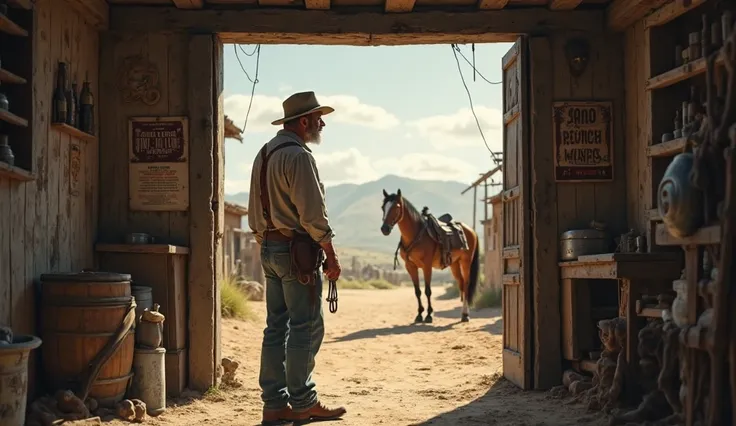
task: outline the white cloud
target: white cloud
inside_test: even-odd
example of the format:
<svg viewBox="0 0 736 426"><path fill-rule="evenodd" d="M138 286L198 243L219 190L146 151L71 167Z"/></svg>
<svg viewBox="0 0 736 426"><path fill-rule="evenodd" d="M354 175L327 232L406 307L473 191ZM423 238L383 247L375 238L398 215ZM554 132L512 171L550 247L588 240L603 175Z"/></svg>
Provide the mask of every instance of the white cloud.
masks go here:
<svg viewBox="0 0 736 426"><path fill-rule="evenodd" d="M284 84L282 84L278 89L279 92L282 93L290 92L292 90L292 86Z"/></svg>
<svg viewBox="0 0 736 426"><path fill-rule="evenodd" d="M470 108L463 108L451 114L430 116L409 122L406 124L439 150L445 150L460 146L477 146L486 149L477 124ZM500 110L484 106L474 106L475 112L488 145L495 151L501 151L503 130L502 115Z"/></svg>
<svg viewBox="0 0 736 426"><path fill-rule="evenodd" d="M361 183L377 179L379 176L373 166L370 159L355 148L349 148L348 150L335 152L327 154L315 154L314 156L318 167L320 178L326 185L330 185L342 183Z"/></svg>
<svg viewBox="0 0 736 426"><path fill-rule="evenodd" d="M329 127L330 121L368 127L382 130L397 127L401 123L396 116L379 106L362 103L357 97L349 95L337 95L333 96L318 96L319 103L335 107L335 112L325 119ZM279 97L262 95L254 95L246 131L268 131L275 128L269 123L283 116L282 104L283 99ZM228 95L224 101L225 113L241 127L244 123L250 99L249 95Z"/></svg>
<svg viewBox="0 0 736 426"><path fill-rule="evenodd" d="M230 179L226 178L224 184L225 188L224 189L225 194L234 194L242 192L249 192L250 186L250 180L238 179Z"/></svg>
<svg viewBox="0 0 736 426"><path fill-rule="evenodd" d="M321 178L326 185L333 185L343 183L362 183L375 180L387 174L392 174L422 180L454 180L464 182L472 180L477 173L476 168L463 160L443 155L428 153L410 153L400 157L372 160L353 147L347 150L334 152L329 154L316 154L315 157Z"/></svg>

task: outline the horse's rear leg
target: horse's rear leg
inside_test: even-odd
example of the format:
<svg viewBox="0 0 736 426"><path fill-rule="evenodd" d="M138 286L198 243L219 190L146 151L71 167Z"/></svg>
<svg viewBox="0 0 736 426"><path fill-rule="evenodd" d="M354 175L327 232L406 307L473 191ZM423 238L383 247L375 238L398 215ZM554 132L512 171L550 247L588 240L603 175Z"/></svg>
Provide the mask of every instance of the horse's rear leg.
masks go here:
<svg viewBox="0 0 736 426"><path fill-rule="evenodd" d="M460 298L463 304L462 309L461 322L469 322L469 308L467 299L466 294L466 281L463 276L459 262L451 263L451 270L453 275L457 282L460 294Z"/></svg>
<svg viewBox="0 0 736 426"><path fill-rule="evenodd" d="M414 321L416 323L422 323L422 313L424 312L424 308L421 301L421 291L419 285L418 269L417 266L405 259L405 267L413 283L417 300L418 306L418 313Z"/></svg>
<svg viewBox="0 0 736 426"><path fill-rule="evenodd" d="M427 298L428 307L427 310L427 314L424 320L425 323L432 323L433 319L432 317L433 309L431 303L431 281L432 269L431 265L428 267L425 266L423 269L425 285L425 294Z"/></svg>

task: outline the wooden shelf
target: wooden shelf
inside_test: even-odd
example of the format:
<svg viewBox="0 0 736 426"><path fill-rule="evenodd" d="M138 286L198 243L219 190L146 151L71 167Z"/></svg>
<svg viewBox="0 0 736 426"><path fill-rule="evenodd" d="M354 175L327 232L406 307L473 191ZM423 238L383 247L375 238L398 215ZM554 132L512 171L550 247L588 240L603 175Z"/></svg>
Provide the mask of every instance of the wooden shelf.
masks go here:
<svg viewBox="0 0 736 426"><path fill-rule="evenodd" d="M97 143L97 137L88 133L82 131L78 129L64 123L52 123L51 127L58 131L62 132L80 140L91 143Z"/></svg>
<svg viewBox="0 0 736 426"><path fill-rule="evenodd" d="M4 121L8 123L23 127L28 127L28 121L8 111L0 109L0 121Z"/></svg>
<svg viewBox="0 0 736 426"><path fill-rule="evenodd" d="M16 24L4 15L0 14L0 32L16 36L20 36L24 37L28 36L28 32Z"/></svg>
<svg viewBox="0 0 736 426"><path fill-rule="evenodd" d="M706 69L706 58L699 58L699 59L689 62L683 65L648 79L645 85L645 90L655 90L665 88L705 73ZM723 64L723 59L719 56L715 64Z"/></svg>
<svg viewBox="0 0 736 426"><path fill-rule="evenodd" d="M30 0L8 0L7 2L9 6L23 9L27 10L31 10L33 7L33 2Z"/></svg>
<svg viewBox="0 0 736 426"><path fill-rule="evenodd" d="M648 157L671 157L676 155L682 152L687 143L687 138L679 138L664 142L663 142L649 146L646 153Z"/></svg>
<svg viewBox="0 0 736 426"><path fill-rule="evenodd" d="M153 254L189 254L189 247L177 246L165 244L112 244L98 243L94 249L98 252L136 253Z"/></svg>
<svg viewBox="0 0 736 426"><path fill-rule="evenodd" d="M685 238L676 238L669 233L665 224L656 224L656 244L664 246L691 245L707 245L720 244L720 225L712 225L701 228L694 234Z"/></svg>
<svg viewBox="0 0 736 426"><path fill-rule="evenodd" d="M662 318L662 314L664 310L663 308L649 307L645 307L641 309L641 311L637 313L639 317L652 318Z"/></svg>
<svg viewBox="0 0 736 426"><path fill-rule="evenodd" d="M27 80L8 71L0 67L0 83L19 84L23 84L27 83Z"/></svg>
<svg viewBox="0 0 736 426"><path fill-rule="evenodd" d="M31 181L35 179L35 176L31 173L27 171L17 167L8 165L8 164L0 161L0 175L8 178L20 181Z"/></svg>

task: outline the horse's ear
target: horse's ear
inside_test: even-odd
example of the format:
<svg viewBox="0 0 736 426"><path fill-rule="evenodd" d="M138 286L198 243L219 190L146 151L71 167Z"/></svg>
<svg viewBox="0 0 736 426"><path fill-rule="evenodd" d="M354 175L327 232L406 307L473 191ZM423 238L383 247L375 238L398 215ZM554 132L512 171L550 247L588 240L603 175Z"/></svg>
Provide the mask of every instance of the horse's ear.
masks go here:
<svg viewBox="0 0 736 426"><path fill-rule="evenodd" d="M397 196L400 197L401 197L401 191L399 188L397 191Z"/></svg>
<svg viewBox="0 0 736 426"><path fill-rule="evenodd" d="M385 191L387 190L383 189L383 194L384 198L388 198L389 196L389 194Z"/></svg>

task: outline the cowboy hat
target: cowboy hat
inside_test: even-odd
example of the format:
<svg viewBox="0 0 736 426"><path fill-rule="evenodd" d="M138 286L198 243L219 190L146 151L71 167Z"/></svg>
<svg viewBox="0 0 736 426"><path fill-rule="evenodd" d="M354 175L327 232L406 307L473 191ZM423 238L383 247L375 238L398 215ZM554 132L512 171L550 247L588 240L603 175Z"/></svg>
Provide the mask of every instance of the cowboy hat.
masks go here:
<svg viewBox="0 0 736 426"><path fill-rule="evenodd" d="M273 125L279 125L296 118L315 112L322 112L323 115L327 115L335 110L331 107L327 106L321 106L317 100L314 92L312 91L296 93L287 98L282 104L284 113L284 117L270 123Z"/></svg>

